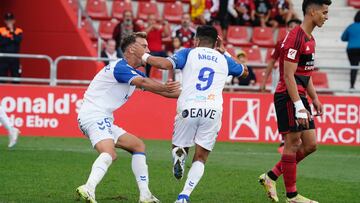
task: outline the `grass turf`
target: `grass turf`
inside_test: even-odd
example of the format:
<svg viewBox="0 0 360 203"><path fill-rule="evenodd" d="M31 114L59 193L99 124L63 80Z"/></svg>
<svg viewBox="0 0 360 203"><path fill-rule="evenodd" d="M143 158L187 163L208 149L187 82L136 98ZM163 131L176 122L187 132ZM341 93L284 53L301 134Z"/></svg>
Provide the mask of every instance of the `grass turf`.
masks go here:
<svg viewBox="0 0 360 203"><path fill-rule="evenodd" d="M75 189L80 185L86 182L92 164L98 155L91 147L87 139L71 138L21 137L17 146L11 150L7 150L7 137L0 137L0 202L76 202ZM257 182L258 176L272 167L279 160L280 156L276 151L276 144L224 143L217 143L206 164L204 176L192 194L191 202L222 203L233 203L242 202L247 203L268 202L263 189ZM360 175L358 176L360 169L360 147L320 146L318 151L306 159L299 165L297 186L300 194L327 203L343 203L359 202ZM172 166L168 141L145 141L147 148L147 161L149 166L150 182L150 190L164 203L173 202L182 188L185 180L177 181L173 178L171 170ZM98 202L138 202L138 190L131 169L131 156L122 150L118 150L118 159L109 169L104 179L97 187L96 195ZM278 180L278 191L280 202L284 202L284 187L282 178ZM187 158L187 172L191 164L191 159Z"/></svg>

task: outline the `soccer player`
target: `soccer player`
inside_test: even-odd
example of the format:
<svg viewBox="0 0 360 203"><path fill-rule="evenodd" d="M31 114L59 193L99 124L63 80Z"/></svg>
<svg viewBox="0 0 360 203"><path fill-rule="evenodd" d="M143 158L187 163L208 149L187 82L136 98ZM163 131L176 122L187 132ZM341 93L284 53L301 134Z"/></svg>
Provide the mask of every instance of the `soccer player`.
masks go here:
<svg viewBox="0 0 360 203"><path fill-rule="evenodd" d="M84 95L84 102L79 112L78 119L79 126L81 130L90 140L94 148L98 151L99 155L93 164L89 177L85 185L78 187L76 191L80 197L92 203L96 202L95 197L95 188L102 179L110 166L117 157L115 148L122 148L132 154L132 161L131 165L140 193L139 203L155 203L160 202L157 198L153 196L148 187L149 182L148 167L146 163L145 146L142 140L119 127L113 124L113 112L127 102L136 87L171 98L173 94L178 95L179 88L180 86L178 82L170 82L165 85L156 82L148 78L141 72L135 69L142 65L141 57L144 52L149 52L148 45L146 38L146 33L134 33L125 37L122 41L121 48L124 54L124 58L115 61L106 66L95 76ZM140 45L142 53L138 56L134 51L134 46L137 42Z"/></svg>
<svg viewBox="0 0 360 203"><path fill-rule="evenodd" d="M280 80L274 96L274 100L278 123L279 132L283 135L285 143L283 153L280 161L267 173L260 175L259 181L264 187L269 197L272 201L278 202L278 198L276 190L276 181L282 173L286 190L286 202L297 203L316 203L316 201L309 199L298 194L296 184L297 164L307 156L315 151L317 146L316 143L315 126L311 114L311 110L305 93L309 95L315 108L317 115L321 115L323 111L322 106L315 91L311 76L314 69L315 45L315 40L311 34L315 27L322 27L325 22L328 18L328 8L331 4L331 0L304 0L302 6L304 17L303 24L295 28L287 34L281 46L279 63L280 69Z"/></svg>
<svg viewBox="0 0 360 203"><path fill-rule="evenodd" d="M182 84L182 90L177 103L177 114L175 118L174 131L172 140L173 172L176 179L182 179L185 169L185 161L190 147L195 145L195 153L193 158L192 165L188 173L186 182L182 191L178 196L176 202L181 203L189 202L189 196L200 180L204 172L204 165L206 162L209 154L213 148L219 131L221 127L222 107L223 100L222 96L222 92L228 75L241 76L247 77L248 72L246 66L237 63L230 57L221 53L215 49L218 34L216 29L212 26L203 25L197 28L195 39L195 48L185 48L175 53L172 57L164 58L151 56L148 54L144 54L143 59L145 62L159 68L166 69L178 69L182 70L183 77Z"/></svg>
<svg viewBox="0 0 360 203"><path fill-rule="evenodd" d="M266 83L269 77L271 72L273 72L273 76L272 78L274 86L276 86L278 82L277 80L279 76L278 75L278 71L274 71L276 61L277 61L280 55L280 53L281 45L284 39L282 39L277 42L277 43L274 50L273 50L271 54L271 58L264 72L264 76L261 84L260 89L263 92L265 92L266 88ZM287 31L289 32L297 26L301 25L302 21L297 19L293 19L287 22ZM283 150L284 146L284 141L283 139L279 147L278 148L278 152L281 154Z"/></svg>
<svg viewBox="0 0 360 203"><path fill-rule="evenodd" d="M9 142L8 147L11 148L15 146L17 142L18 136L20 132L19 130L12 125L10 121L8 116L7 116L5 112L0 105L0 123L8 130Z"/></svg>

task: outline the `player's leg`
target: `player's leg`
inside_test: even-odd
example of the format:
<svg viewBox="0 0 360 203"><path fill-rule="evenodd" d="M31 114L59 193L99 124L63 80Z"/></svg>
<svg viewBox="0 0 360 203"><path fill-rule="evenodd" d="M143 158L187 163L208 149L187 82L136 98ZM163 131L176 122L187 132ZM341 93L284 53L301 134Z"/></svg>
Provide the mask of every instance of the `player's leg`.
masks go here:
<svg viewBox="0 0 360 203"><path fill-rule="evenodd" d="M280 94L274 94L274 101L276 112L278 123L277 121L279 132L283 137L284 142L286 140L285 136L291 131L296 130L295 115L294 114L293 105L289 96L284 95ZM259 175L259 183L264 187L266 194L272 201L276 202L280 201L278 199L276 187L276 182L278 178L282 173L282 162L280 159L271 170L266 173Z"/></svg>
<svg viewBox="0 0 360 203"><path fill-rule="evenodd" d="M7 129L9 138L9 142L8 147L10 148L14 146L17 142L18 136L20 131L12 125L9 119L9 118L3 108L0 105L0 123Z"/></svg>
<svg viewBox="0 0 360 203"><path fill-rule="evenodd" d="M198 118L191 118L189 114L189 110L183 110L175 116L174 131L172 141L172 147L173 169L173 174L176 179L180 180L184 176L185 170L185 160L186 160L189 148L194 145L194 139L197 129L197 124Z"/></svg>
<svg viewBox="0 0 360 203"><path fill-rule="evenodd" d="M96 187L100 182L103 178L113 161L115 161L117 157L115 149L114 136L109 129L104 123L104 119L99 119L99 122L95 122L81 123L81 119L79 119L79 125L82 132L87 136L88 136L94 148L98 151L99 155L92 165L91 171L86 184L81 186L76 189L76 191L80 197L92 203L96 202L95 197L95 193ZM109 121L107 117L105 121Z"/></svg>
<svg viewBox="0 0 360 203"><path fill-rule="evenodd" d="M143 141L134 135L129 133L125 133L118 138L115 146L118 148L122 148L132 154L132 161L131 166L139 189L140 195L139 202L146 203L156 202L160 202L156 197L151 194L149 187L149 183L148 166L146 162L145 145ZM119 131L123 129L118 128Z"/></svg>
<svg viewBox="0 0 360 203"><path fill-rule="evenodd" d="M190 195L195 188L198 183L201 179L204 173L205 165L209 155L213 148L215 144L218 133L221 127L221 119L222 113L215 110L210 110L214 116L205 118L200 117L197 122L198 126L195 137L194 141L196 145L195 146L195 153L193 159L192 165L188 173L186 181L182 191L178 196L176 202L182 203L185 202L189 202Z"/></svg>
<svg viewBox="0 0 360 203"><path fill-rule="evenodd" d="M189 202L190 196L192 192L195 188L202 177L204 173L205 164L207 159L210 152L210 151L204 148L197 144L195 146L195 152L192 165L187 175L187 178L184 186L183 189L178 196L176 202L182 203L185 202Z"/></svg>
<svg viewBox="0 0 360 203"><path fill-rule="evenodd" d="M92 165L91 171L87 181L86 184L81 186L77 188L77 192L80 197L92 203L96 203L95 197L95 193L96 187L100 182L102 180L108 169L114 160L116 160L116 153L114 147L114 140L112 139L106 139L100 141L95 145L95 149L98 151L99 155Z"/></svg>

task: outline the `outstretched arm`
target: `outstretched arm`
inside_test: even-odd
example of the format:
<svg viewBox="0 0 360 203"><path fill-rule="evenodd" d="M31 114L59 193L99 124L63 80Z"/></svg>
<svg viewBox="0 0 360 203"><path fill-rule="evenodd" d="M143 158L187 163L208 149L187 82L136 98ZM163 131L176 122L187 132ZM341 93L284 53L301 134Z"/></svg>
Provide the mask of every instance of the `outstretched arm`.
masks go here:
<svg viewBox="0 0 360 203"><path fill-rule="evenodd" d="M173 98L177 98L178 97L180 93L180 88L179 90L180 84L177 82L171 82L171 81L165 84L165 85L155 81L149 78L139 77L135 77L131 82L131 84L141 89L149 91L153 93L161 95L165 97Z"/></svg>

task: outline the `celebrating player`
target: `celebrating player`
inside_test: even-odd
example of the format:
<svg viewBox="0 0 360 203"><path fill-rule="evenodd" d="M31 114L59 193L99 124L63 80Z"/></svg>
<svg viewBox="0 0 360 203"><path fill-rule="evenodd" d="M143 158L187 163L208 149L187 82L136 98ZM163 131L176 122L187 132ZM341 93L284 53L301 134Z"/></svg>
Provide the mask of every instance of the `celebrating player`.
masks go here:
<svg viewBox="0 0 360 203"><path fill-rule="evenodd" d="M121 128L113 124L113 112L127 102L136 87L143 89L168 97L177 96L180 85L176 82L170 82L164 85L144 77L144 74L135 69L142 65L141 57L144 52L149 52L148 45L146 38L146 33L134 33L124 38L122 42L121 48L124 54L124 58L115 61L104 67L94 78L84 95L84 102L79 112L78 119L80 129L90 140L93 146L100 154L93 164L89 177L85 185L78 187L76 191L80 197L92 203L96 202L95 197L95 188L102 179L112 162L116 160L116 153L115 148L121 148L133 154L131 166L137 182L140 193L139 203L153 203L160 202L157 198L153 196L149 189L148 167L146 163L145 146L143 142L137 137L127 132ZM134 44L139 44L142 51L141 55L137 55L134 51Z"/></svg>
<svg viewBox="0 0 360 203"><path fill-rule="evenodd" d="M217 31L214 27L204 25L197 28L195 39L195 48L188 48L180 50L171 57L167 58L155 57L148 54L143 54L143 60L149 64L162 69L172 69L174 68L182 70L183 77L181 93L177 102L177 114L175 118L175 127L172 140L173 148L172 152L173 158L173 171L175 178L180 179L183 177L185 169L185 161L189 148L195 144L195 153L193 159L192 165L189 171L183 190L178 196L176 202L182 203L189 202L189 196L200 180L204 172L204 166L209 154L213 148L219 131L221 127L222 107L223 100L222 96L222 92L228 75L241 76L247 77L248 72L246 66L237 63L231 58L222 54L218 51L214 49L216 44L218 35Z"/></svg>
<svg viewBox="0 0 360 203"><path fill-rule="evenodd" d="M314 69L315 45L315 40L311 34L316 26L322 27L325 22L328 18L328 8L332 0L303 0L302 8L304 15L304 21L302 25L295 28L287 34L281 46L280 57L279 61L280 67L280 80L275 93L274 100L278 123L279 132L283 135L285 143L283 153L280 161L267 173L263 174L259 177L259 181L264 187L269 197L272 201L278 202L278 198L276 190L276 181L282 173L286 189L286 202L297 203L316 203L316 201L311 200L298 194L296 186L297 164L307 156L316 150L316 143L315 126L311 114L311 110L306 96L306 92L311 98L318 116L323 112L322 105L315 91L311 76Z"/></svg>
<svg viewBox="0 0 360 203"><path fill-rule="evenodd" d="M10 121L8 116L7 116L5 112L0 105L0 123L8 130L9 142L8 147L11 148L15 146L17 142L18 136L20 131L12 125Z"/></svg>

